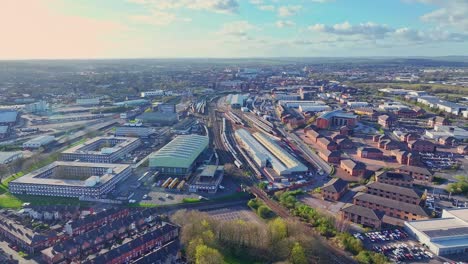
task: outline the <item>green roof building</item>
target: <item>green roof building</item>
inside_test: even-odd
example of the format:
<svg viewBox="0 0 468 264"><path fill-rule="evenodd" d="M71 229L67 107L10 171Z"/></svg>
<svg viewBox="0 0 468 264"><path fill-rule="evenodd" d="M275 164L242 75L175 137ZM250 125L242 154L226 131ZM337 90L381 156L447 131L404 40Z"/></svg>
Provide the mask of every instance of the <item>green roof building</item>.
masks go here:
<svg viewBox="0 0 468 264"><path fill-rule="evenodd" d="M154 168L162 174L165 175L183 176L189 174L192 170L194 163L203 151L207 149L209 142L209 137L192 134L190 135L182 135L178 136L162 148L159 150L151 154L149 158L149 167Z"/></svg>

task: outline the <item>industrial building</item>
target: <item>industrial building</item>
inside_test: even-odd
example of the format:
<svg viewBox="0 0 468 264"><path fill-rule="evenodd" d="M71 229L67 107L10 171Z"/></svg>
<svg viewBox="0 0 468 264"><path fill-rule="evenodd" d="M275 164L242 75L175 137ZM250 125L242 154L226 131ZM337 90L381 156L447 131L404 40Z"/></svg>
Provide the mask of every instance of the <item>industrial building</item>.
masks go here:
<svg viewBox="0 0 468 264"><path fill-rule="evenodd" d="M159 150L151 154L149 158L149 167L158 171L164 175L185 176L191 173L198 157L208 148L209 137L192 134L190 135L182 135L178 136Z"/></svg>
<svg viewBox="0 0 468 264"><path fill-rule="evenodd" d="M116 184L130 176L132 168L128 165L118 164L89 163L57 161L25 175L9 183L9 191L14 194L33 195L71 197L86 197L99 198L108 193L114 190Z"/></svg>
<svg viewBox="0 0 468 264"><path fill-rule="evenodd" d="M453 254L468 254L468 209L464 208L458 209L444 209L441 218L415 221L409 221L405 222L405 229L408 233L416 238L421 243L427 246L434 253L441 256Z"/></svg>
<svg viewBox="0 0 468 264"><path fill-rule="evenodd" d="M146 112L136 117L136 119L146 124L148 124L160 126L167 126L172 125L178 122L178 115L175 113L152 112Z"/></svg>
<svg viewBox="0 0 468 264"><path fill-rule="evenodd" d="M87 141L82 144L73 147L66 150L61 153L61 160L66 161L97 162L95 163L113 163L140 146L141 142L138 138L122 137L97 137Z"/></svg>
<svg viewBox="0 0 468 264"><path fill-rule="evenodd" d="M23 148L28 149L36 149L47 145L56 140L54 136L44 135L42 136L40 136L27 141L22 144Z"/></svg>
<svg viewBox="0 0 468 264"><path fill-rule="evenodd" d="M18 112L13 110L0 110L0 125L11 125L17 122L18 118Z"/></svg>
<svg viewBox="0 0 468 264"><path fill-rule="evenodd" d="M77 99L76 100L76 105L89 105L87 106L94 105L99 105L100 103L100 98L79 98Z"/></svg>
<svg viewBox="0 0 468 264"><path fill-rule="evenodd" d="M266 135L259 133L255 133L253 137L246 129L240 129L235 132L236 137L238 138L242 145L249 155L257 165L258 167L262 168L271 167L277 175L282 176L305 172L309 169L297 160L271 140L266 137Z"/></svg>
<svg viewBox="0 0 468 264"><path fill-rule="evenodd" d="M152 91L149 91L141 92L141 97L149 97L164 96L165 94L164 90L156 90Z"/></svg>
<svg viewBox="0 0 468 264"><path fill-rule="evenodd" d="M143 126L138 126L124 125L126 126L117 127L114 133L115 136L120 137L136 137L147 138L155 134L156 134L156 130L154 128Z"/></svg>
<svg viewBox="0 0 468 264"><path fill-rule="evenodd" d="M240 108L244 106L245 106L246 96L241 94L231 94L227 96L226 100L232 108Z"/></svg>
<svg viewBox="0 0 468 264"><path fill-rule="evenodd" d="M10 133L10 128L9 126L1 125L0 126L0 139L2 138L6 138Z"/></svg>
<svg viewBox="0 0 468 264"><path fill-rule="evenodd" d="M191 131L193 126L197 123L197 120L194 118L190 118L190 117L183 120L177 124L172 127L171 130L174 134L183 135L190 134Z"/></svg>
<svg viewBox="0 0 468 264"><path fill-rule="evenodd" d="M468 139L468 131L462 128L455 126L439 125L435 125L433 130L427 130L425 131L425 135L429 138L436 140L440 138L447 137L454 137L455 139L462 140Z"/></svg>
<svg viewBox="0 0 468 264"><path fill-rule="evenodd" d="M150 101L145 99L137 99L135 100L130 100L119 102L114 103L113 105L116 106L120 106L118 107L125 106L141 106L150 104Z"/></svg>
<svg viewBox="0 0 468 264"><path fill-rule="evenodd" d="M11 163L12 162L23 157L23 153L19 151L14 151L16 152L0 152L0 165L5 164Z"/></svg>
<svg viewBox="0 0 468 264"><path fill-rule="evenodd" d="M223 179L224 173L224 166L211 165L207 165L207 166L200 168L196 174L191 179L188 184L188 188L190 192L197 192L216 193Z"/></svg>
<svg viewBox="0 0 468 264"><path fill-rule="evenodd" d="M252 135L264 146L277 158L285 165L286 165L287 169L290 174L303 173L308 171L308 168L289 153L284 149L280 147L277 143L264 133L258 132Z"/></svg>
<svg viewBox="0 0 468 264"><path fill-rule="evenodd" d="M40 101L25 105L24 110L30 113L39 113L44 112L49 110L49 105L46 101L40 100Z"/></svg>

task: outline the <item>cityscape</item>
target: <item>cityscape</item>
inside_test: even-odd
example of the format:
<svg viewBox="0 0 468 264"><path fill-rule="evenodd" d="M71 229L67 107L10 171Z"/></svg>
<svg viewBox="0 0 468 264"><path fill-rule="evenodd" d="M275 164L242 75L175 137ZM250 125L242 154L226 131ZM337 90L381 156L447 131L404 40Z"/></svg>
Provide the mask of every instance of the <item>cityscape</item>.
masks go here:
<svg viewBox="0 0 468 264"><path fill-rule="evenodd" d="M468 3L464 1L382 1L382 8L394 12L403 10L399 22L375 10L367 0L359 4L363 18L380 22L355 23L355 15L346 15L349 2L320 0L298 1L238 0L132 0L121 3L100 0L93 12L91 1L31 1L31 4L7 0L0 19L5 26L18 15L37 20L37 28L14 23L0 28L6 37L12 29L29 34L43 26L43 36L38 36L37 43L15 33L0 51L0 263L53 264L146 264L353 263L370 264L401 263L468 264ZM216 21L225 25L212 43L209 23ZM294 30L312 39L294 39L282 30ZM343 24L322 16L332 9ZM146 36L165 37L167 43L149 42ZM312 21L306 14L318 14ZM148 26L161 28L154 33ZM119 17L123 12L131 17Z"/></svg>

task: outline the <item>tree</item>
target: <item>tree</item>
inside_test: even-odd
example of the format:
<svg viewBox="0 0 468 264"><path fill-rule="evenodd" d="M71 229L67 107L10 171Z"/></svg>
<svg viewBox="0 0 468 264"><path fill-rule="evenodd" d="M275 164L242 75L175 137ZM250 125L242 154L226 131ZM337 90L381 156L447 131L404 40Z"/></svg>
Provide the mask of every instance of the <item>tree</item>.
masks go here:
<svg viewBox="0 0 468 264"><path fill-rule="evenodd" d="M265 219L270 217L272 212L270 208L269 207L265 205L262 205L258 207L257 212L260 217Z"/></svg>
<svg viewBox="0 0 468 264"><path fill-rule="evenodd" d="M270 222L269 225L269 230L272 242L275 243L281 240L282 239L286 238L288 234L287 230L287 226L285 222L285 221L280 218L276 218L276 219Z"/></svg>
<svg viewBox="0 0 468 264"><path fill-rule="evenodd" d="M304 251L303 247L297 242L295 242L293 247L291 251L291 256L290 258L292 263L295 264L306 264L308 263L307 258Z"/></svg>
<svg viewBox="0 0 468 264"><path fill-rule="evenodd" d="M195 264L217 264L222 263L224 262L223 257L219 252L219 251L213 248L211 248L205 245L199 245L196 248Z"/></svg>

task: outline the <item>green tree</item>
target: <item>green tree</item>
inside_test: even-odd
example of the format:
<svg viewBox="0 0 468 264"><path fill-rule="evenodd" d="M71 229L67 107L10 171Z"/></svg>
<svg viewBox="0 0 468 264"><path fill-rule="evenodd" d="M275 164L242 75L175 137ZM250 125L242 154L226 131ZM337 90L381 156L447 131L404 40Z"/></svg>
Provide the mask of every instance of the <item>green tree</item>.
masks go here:
<svg viewBox="0 0 468 264"><path fill-rule="evenodd" d="M287 229L287 225L285 221L280 218L277 218L275 219L269 223L269 230L271 237L272 242L275 243L287 237L288 234Z"/></svg>
<svg viewBox="0 0 468 264"><path fill-rule="evenodd" d="M217 249L211 248L207 246L202 244L203 245L198 245L196 248L195 263L198 264L217 264L224 263L223 257L219 251Z"/></svg>
<svg viewBox="0 0 468 264"><path fill-rule="evenodd" d="M258 207L257 212L260 217L265 219L270 217L272 213L271 209L267 206L266 205L262 205Z"/></svg>
<svg viewBox="0 0 468 264"><path fill-rule="evenodd" d="M308 263L307 258L304 251L303 247L297 242L295 242L291 251L291 262L294 264L306 264Z"/></svg>

